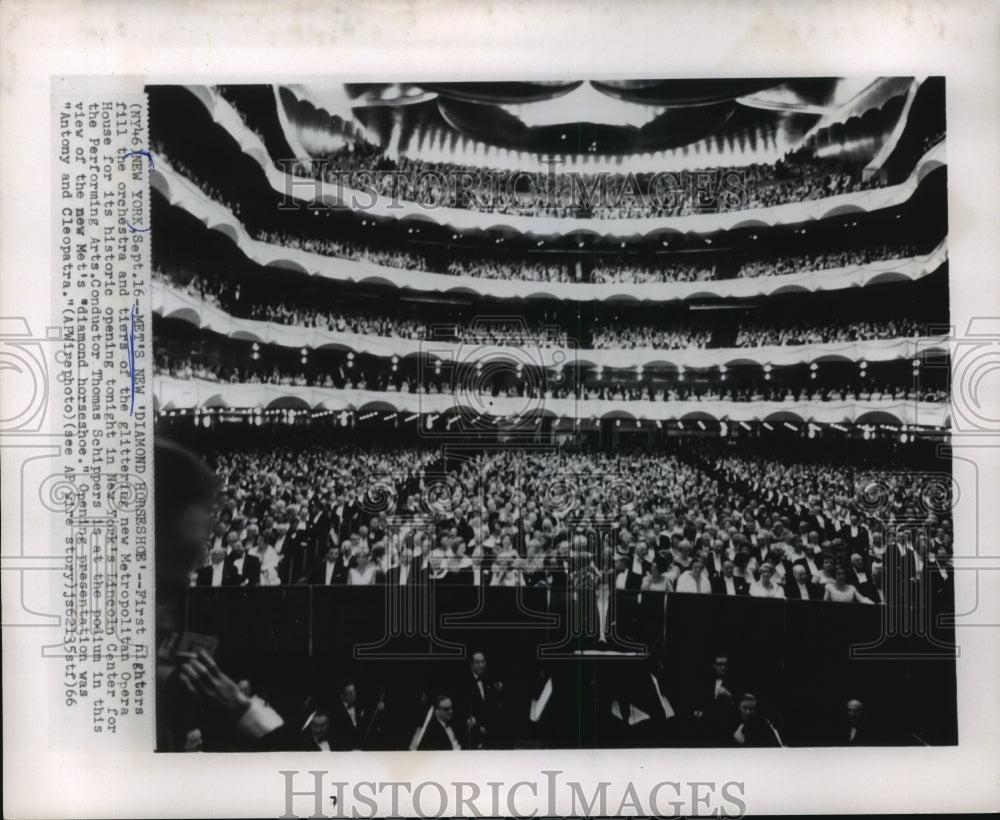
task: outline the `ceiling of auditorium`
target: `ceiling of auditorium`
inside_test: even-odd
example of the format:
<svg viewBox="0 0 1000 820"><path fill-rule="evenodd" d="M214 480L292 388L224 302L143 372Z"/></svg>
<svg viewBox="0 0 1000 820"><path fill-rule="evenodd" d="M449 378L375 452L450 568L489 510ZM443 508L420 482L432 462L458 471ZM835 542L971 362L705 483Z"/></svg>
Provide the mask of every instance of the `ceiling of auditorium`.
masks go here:
<svg viewBox="0 0 1000 820"><path fill-rule="evenodd" d="M316 136L317 114L329 115L333 129L339 123L354 122L369 141L401 154L454 153L457 158L500 151L545 155L577 156L593 160L643 154L681 152L754 162L768 160L796 147L811 130L866 95L878 106L906 92L906 84L890 82L908 78L826 78L704 79L454 83L360 83L322 87L307 85L288 86L298 103L308 110L310 132ZM887 93L872 93L889 81ZM288 112L293 122L299 118L294 107ZM843 112L858 117L865 111Z"/></svg>

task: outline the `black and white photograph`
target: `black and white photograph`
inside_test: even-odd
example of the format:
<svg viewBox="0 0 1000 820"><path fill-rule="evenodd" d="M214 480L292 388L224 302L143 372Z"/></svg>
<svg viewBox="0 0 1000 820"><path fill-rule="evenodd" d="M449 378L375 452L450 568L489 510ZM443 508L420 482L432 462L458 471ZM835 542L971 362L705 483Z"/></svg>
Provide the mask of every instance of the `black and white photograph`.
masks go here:
<svg viewBox="0 0 1000 820"><path fill-rule="evenodd" d="M957 742L951 389L945 76L843 76L348 82L326 74L293 84L148 84L152 244L152 389L155 418L156 750L160 752L488 750L954 746Z"/></svg>

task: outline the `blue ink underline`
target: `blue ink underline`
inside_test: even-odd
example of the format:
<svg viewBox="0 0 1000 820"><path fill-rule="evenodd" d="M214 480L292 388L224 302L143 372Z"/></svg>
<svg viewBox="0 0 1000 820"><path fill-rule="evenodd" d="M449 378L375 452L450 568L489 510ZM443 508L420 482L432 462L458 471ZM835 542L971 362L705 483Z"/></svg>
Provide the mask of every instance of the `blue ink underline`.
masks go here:
<svg viewBox="0 0 1000 820"><path fill-rule="evenodd" d="M131 392L130 397L130 408L129 415L134 416L136 386L135 357L135 325L136 315L138 304L134 303L131 310L130 317L130 325L126 335Z"/></svg>

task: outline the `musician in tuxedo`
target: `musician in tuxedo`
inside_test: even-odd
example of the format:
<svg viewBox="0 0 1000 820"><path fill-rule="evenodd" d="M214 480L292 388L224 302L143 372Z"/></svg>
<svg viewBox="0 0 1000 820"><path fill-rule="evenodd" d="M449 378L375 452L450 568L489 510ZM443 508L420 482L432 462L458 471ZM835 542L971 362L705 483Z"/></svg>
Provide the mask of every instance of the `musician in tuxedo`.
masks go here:
<svg viewBox="0 0 1000 820"><path fill-rule="evenodd" d="M727 559L723 561L720 574L711 580L711 588L713 593L717 594L734 596L739 595L744 596L748 594L749 587L747 581L734 575L735 564L732 560Z"/></svg>
<svg viewBox="0 0 1000 820"><path fill-rule="evenodd" d="M797 563L792 566L791 575L785 582L784 589L786 599L797 600L820 600L824 592L809 580L808 573L804 565Z"/></svg>
<svg viewBox="0 0 1000 820"><path fill-rule="evenodd" d="M860 700L852 699L847 702L845 711L846 719L836 738L836 745L849 746L875 746L882 745L877 736L866 720L864 704Z"/></svg>
<svg viewBox="0 0 1000 820"><path fill-rule="evenodd" d="M239 575L241 586L256 586L260 584L261 574L261 563L258 557L247 552L246 545L243 541L236 541L233 550L226 558L226 563L233 567Z"/></svg>
<svg viewBox="0 0 1000 820"><path fill-rule="evenodd" d="M726 745L739 721L736 700L739 689L731 674L728 655L720 653L713 658L712 673L699 684L694 695L693 709L691 713L694 721L695 742L705 746Z"/></svg>
<svg viewBox="0 0 1000 820"><path fill-rule="evenodd" d="M224 548L212 548L210 555L210 564L197 570L196 586L203 587L239 586L241 582L239 575L233 566L227 562Z"/></svg>
<svg viewBox="0 0 1000 820"><path fill-rule="evenodd" d="M333 751L329 733L330 721L330 715L324 711L316 711L311 717L302 737L302 751Z"/></svg>
<svg viewBox="0 0 1000 820"><path fill-rule="evenodd" d="M732 735L732 745L747 748L775 748L783 745L779 739L772 723L759 711L757 698L753 694L745 693L739 699L739 710L740 722Z"/></svg>
<svg viewBox="0 0 1000 820"><path fill-rule="evenodd" d="M452 700L449 696L441 694L435 697L433 704L432 713L423 732L417 748L424 751L438 751L461 750L462 746L453 728L453 721L454 709Z"/></svg>
<svg viewBox="0 0 1000 820"><path fill-rule="evenodd" d="M487 662L484 652L477 651L472 654L467 672L456 690L458 694L458 721L460 726L464 722L467 728L463 744L465 748L503 748L502 741L503 732L501 695L503 688L503 681L496 680L487 674Z"/></svg>
<svg viewBox="0 0 1000 820"><path fill-rule="evenodd" d="M331 748L340 751L358 750L366 747L372 739L369 735L369 727L378 728L373 725L373 719L378 720L376 713L382 711L383 705L381 700L373 707L367 709L359 705L356 686L352 681L346 681L340 688L337 699L329 711Z"/></svg>

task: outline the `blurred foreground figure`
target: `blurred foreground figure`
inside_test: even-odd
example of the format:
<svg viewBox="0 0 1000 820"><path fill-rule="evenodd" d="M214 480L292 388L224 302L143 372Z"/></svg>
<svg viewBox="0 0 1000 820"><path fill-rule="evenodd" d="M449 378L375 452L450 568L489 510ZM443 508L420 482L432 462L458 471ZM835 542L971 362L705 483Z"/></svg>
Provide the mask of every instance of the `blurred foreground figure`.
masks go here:
<svg viewBox="0 0 1000 820"><path fill-rule="evenodd" d="M157 750L178 751L191 748L191 738L196 729L206 750L248 750L280 748L284 720L260 699L249 697L213 660L215 638L180 632L184 600L200 550L210 534L212 504L216 489L216 478L195 455L173 443L158 438L155 448L156 591L157 687Z"/></svg>

